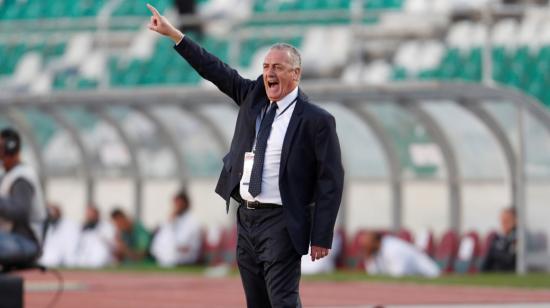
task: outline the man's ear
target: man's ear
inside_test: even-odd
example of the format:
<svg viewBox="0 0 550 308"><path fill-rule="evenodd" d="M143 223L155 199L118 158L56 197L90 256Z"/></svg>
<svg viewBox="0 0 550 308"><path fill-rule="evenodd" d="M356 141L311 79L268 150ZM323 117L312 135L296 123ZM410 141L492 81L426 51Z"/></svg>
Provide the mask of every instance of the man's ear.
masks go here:
<svg viewBox="0 0 550 308"><path fill-rule="evenodd" d="M301 73L301 68L297 67L299 68L295 68L294 71L294 81L299 81Z"/></svg>

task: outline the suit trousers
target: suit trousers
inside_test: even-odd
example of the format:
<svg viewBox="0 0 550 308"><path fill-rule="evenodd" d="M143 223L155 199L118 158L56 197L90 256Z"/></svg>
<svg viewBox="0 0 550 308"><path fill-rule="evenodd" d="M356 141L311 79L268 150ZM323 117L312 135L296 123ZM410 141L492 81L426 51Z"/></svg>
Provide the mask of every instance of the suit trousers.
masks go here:
<svg viewBox="0 0 550 308"><path fill-rule="evenodd" d="M301 255L296 252L289 236L284 219L283 208L261 209L248 209L242 205L238 208L237 219L238 232L237 253L237 262L246 297L248 308L272 308L301 307L299 292L299 285L301 273Z"/></svg>
<svg viewBox="0 0 550 308"><path fill-rule="evenodd" d="M39 256L40 250L36 243L20 234L8 233L0 231L0 265L14 265L30 263Z"/></svg>

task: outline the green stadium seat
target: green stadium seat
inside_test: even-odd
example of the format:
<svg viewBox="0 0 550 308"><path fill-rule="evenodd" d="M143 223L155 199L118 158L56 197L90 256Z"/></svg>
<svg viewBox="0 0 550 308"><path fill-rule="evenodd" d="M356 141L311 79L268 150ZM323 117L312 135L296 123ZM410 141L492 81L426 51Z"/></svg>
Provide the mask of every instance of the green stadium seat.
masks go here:
<svg viewBox="0 0 550 308"><path fill-rule="evenodd" d="M43 16L43 12L44 12L46 8L44 6L42 1L34 1L30 0L24 7L24 14L20 16L20 18L27 19L35 19L45 17L47 16Z"/></svg>
<svg viewBox="0 0 550 308"><path fill-rule="evenodd" d="M545 84L543 80L536 80L530 84L529 85L526 90L527 93L535 97L541 101L544 101L545 97Z"/></svg>
<svg viewBox="0 0 550 308"><path fill-rule="evenodd" d="M80 89L92 89L97 88L98 84L98 81L96 80L84 78L79 78L77 82L77 88Z"/></svg>
<svg viewBox="0 0 550 308"><path fill-rule="evenodd" d="M441 79L445 80L457 78L459 74L459 70L462 64L462 62L459 49L454 48L453 49L449 49L444 57L440 66L438 69L438 74Z"/></svg>
<svg viewBox="0 0 550 308"><path fill-rule="evenodd" d="M45 11L48 17L53 18L68 16L71 16L72 10L72 6L74 6L76 1L68 1L70 2L64 1L54 1L50 0L49 2L48 0L48 5L46 6Z"/></svg>
<svg viewBox="0 0 550 308"><path fill-rule="evenodd" d="M23 6L19 4L15 4L15 0L10 3L6 3L5 5L5 9L3 9L3 13L2 18L4 20L19 19L24 13L24 8Z"/></svg>
<svg viewBox="0 0 550 308"><path fill-rule="evenodd" d="M315 12L328 11L334 11L349 10L352 2L351 0L309 0L279 1L281 2L273 1L256 0L253 4L253 11L256 13L275 13L298 12L311 12L313 15ZM325 25L330 24L346 24L350 23L350 17L334 17L332 18L325 18L321 20L313 18L305 18L301 20L289 21L283 20L283 19L275 21L263 21L259 20L246 23L247 26L251 26L258 27L263 26L290 25L288 24L297 25L321 24ZM372 23L373 18L369 16L365 22Z"/></svg>
<svg viewBox="0 0 550 308"><path fill-rule="evenodd" d="M364 8L368 10L375 10L394 9L400 9L402 6L404 1L402 0L370 0L362 2L364 3Z"/></svg>
<svg viewBox="0 0 550 308"><path fill-rule="evenodd" d="M59 90L61 89L65 89L67 83L68 77L69 79L68 74L64 73L57 73L54 77L53 85L53 89Z"/></svg>
<svg viewBox="0 0 550 308"><path fill-rule="evenodd" d="M471 81L481 81L482 52L480 48L474 48L469 52L463 60L461 66L459 70L459 78L464 80Z"/></svg>
<svg viewBox="0 0 550 308"><path fill-rule="evenodd" d="M418 77L422 80L430 80L439 79L439 74L440 74L439 70L435 69L433 70L426 70L419 73Z"/></svg>
<svg viewBox="0 0 550 308"><path fill-rule="evenodd" d="M94 16L98 14L102 7L106 2L106 0L89 0L85 1L78 1L73 5L72 10L73 16Z"/></svg>
<svg viewBox="0 0 550 308"><path fill-rule="evenodd" d="M392 78L390 79L398 81L401 80L406 80L408 77L408 73L406 69L402 67L395 67L392 72Z"/></svg>
<svg viewBox="0 0 550 308"><path fill-rule="evenodd" d="M65 17L74 18L97 15L100 9L105 3L106 0L90 0L70 1L48 0L27 0L26 2L22 1L6 1L0 8L0 17L3 19L28 19L51 18Z"/></svg>
<svg viewBox="0 0 550 308"><path fill-rule="evenodd" d="M120 3L120 4L115 10L113 14L115 16L146 16L150 14L150 13L146 6L146 2L125 0ZM162 13L168 8L173 5L173 1L169 0L151 0L147 2L154 6Z"/></svg>

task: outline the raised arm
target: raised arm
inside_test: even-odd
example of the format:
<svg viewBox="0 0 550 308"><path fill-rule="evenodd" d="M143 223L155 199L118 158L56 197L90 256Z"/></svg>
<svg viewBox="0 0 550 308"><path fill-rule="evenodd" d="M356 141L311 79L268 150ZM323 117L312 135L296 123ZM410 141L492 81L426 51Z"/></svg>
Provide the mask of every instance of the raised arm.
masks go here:
<svg viewBox="0 0 550 308"><path fill-rule="evenodd" d="M174 42L176 51L204 78L212 82L224 93L233 99L239 105L243 102L247 95L253 88L255 82L240 76L238 72L210 53L196 43L171 24L166 17L161 15L152 5L146 4L152 14L148 27L149 29L169 38Z"/></svg>

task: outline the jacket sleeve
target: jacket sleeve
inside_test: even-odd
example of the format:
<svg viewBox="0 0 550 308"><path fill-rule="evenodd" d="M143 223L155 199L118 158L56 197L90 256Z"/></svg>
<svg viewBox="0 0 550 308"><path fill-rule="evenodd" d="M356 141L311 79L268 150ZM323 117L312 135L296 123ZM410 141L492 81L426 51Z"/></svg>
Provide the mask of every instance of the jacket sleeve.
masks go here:
<svg viewBox="0 0 550 308"><path fill-rule="evenodd" d="M254 81L244 78L235 70L215 56L204 49L187 36L185 36L178 44L174 46L175 50L205 79L210 81L220 89L224 93L234 100L239 106L243 102L247 95L252 89L255 83Z"/></svg>
<svg viewBox="0 0 550 308"><path fill-rule="evenodd" d="M342 197L344 178L344 170L342 164L340 147L336 129L335 119L331 116L327 116L322 118L319 122L317 129L315 140L315 153L317 165L316 184L316 196L311 239L311 245L327 248L331 248L335 223Z"/></svg>
<svg viewBox="0 0 550 308"><path fill-rule="evenodd" d="M32 200L34 193L34 189L30 183L23 179L19 179L14 182L9 196L0 198L0 216L8 220L15 222L28 222L32 204Z"/></svg>

